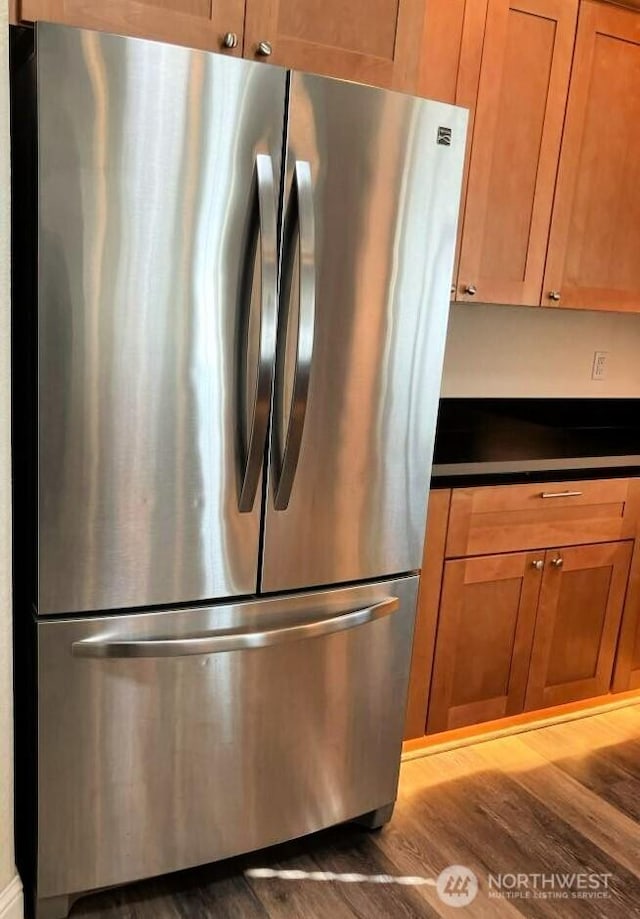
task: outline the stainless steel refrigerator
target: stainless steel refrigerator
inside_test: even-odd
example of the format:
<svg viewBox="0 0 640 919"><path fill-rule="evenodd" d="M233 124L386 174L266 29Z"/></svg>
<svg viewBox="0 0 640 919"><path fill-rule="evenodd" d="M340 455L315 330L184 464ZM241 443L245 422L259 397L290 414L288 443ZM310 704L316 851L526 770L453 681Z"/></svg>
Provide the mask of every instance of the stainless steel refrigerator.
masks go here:
<svg viewBox="0 0 640 919"><path fill-rule="evenodd" d="M358 817L373 827L389 819L395 798L453 261L466 129L466 111L412 97L158 43L43 24L36 27L35 48L14 65L16 255L16 421L18 538L17 612L35 652L35 875L38 916L63 916L78 893L232 856Z"/></svg>

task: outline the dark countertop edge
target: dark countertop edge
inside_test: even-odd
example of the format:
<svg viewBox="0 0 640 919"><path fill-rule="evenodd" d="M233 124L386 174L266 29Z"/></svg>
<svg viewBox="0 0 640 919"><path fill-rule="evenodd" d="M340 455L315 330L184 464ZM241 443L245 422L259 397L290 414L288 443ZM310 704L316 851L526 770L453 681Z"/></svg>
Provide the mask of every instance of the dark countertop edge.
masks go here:
<svg viewBox="0 0 640 919"><path fill-rule="evenodd" d="M438 473L436 466L431 478L431 489L457 488L512 484L522 484L540 482L565 481L581 481L610 478L623 478L640 476L640 465L622 466L610 466L574 468L570 466L561 469L545 470L485 472L480 471L450 475Z"/></svg>

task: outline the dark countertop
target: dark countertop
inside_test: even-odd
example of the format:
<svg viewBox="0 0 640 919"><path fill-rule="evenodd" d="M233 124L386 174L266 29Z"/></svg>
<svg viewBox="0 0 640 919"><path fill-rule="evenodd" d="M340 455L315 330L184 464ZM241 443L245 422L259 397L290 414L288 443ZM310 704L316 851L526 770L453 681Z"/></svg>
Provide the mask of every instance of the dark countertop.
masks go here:
<svg viewBox="0 0 640 919"><path fill-rule="evenodd" d="M440 403L432 478L432 486L449 487L524 481L550 481L564 478L581 479L640 475L640 399L442 399Z"/></svg>

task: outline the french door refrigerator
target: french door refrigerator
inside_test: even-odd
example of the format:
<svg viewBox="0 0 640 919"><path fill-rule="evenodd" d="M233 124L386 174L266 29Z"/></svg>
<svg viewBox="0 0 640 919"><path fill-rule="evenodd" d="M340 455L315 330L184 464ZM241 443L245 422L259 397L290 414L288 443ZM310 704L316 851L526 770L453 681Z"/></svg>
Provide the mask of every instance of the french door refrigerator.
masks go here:
<svg viewBox="0 0 640 919"><path fill-rule="evenodd" d="M24 746L37 751L30 794L37 799L30 850L38 916L63 916L78 893L223 858L359 817L374 826L389 818L395 797L452 270L466 130L465 111L394 93L148 41L40 24L32 48L14 54L15 401L17 598L18 654L33 652L37 736Z"/></svg>

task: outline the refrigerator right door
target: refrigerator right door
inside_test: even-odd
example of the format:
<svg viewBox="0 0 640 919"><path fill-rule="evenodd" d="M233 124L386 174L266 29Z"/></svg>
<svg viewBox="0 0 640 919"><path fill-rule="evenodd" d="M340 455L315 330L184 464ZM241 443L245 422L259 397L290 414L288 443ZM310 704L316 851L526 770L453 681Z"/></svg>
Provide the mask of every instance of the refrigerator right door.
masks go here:
<svg viewBox="0 0 640 919"><path fill-rule="evenodd" d="M262 576L264 592L357 581L420 568L451 285L467 123L466 110L351 83L294 73L291 80L282 279Z"/></svg>

